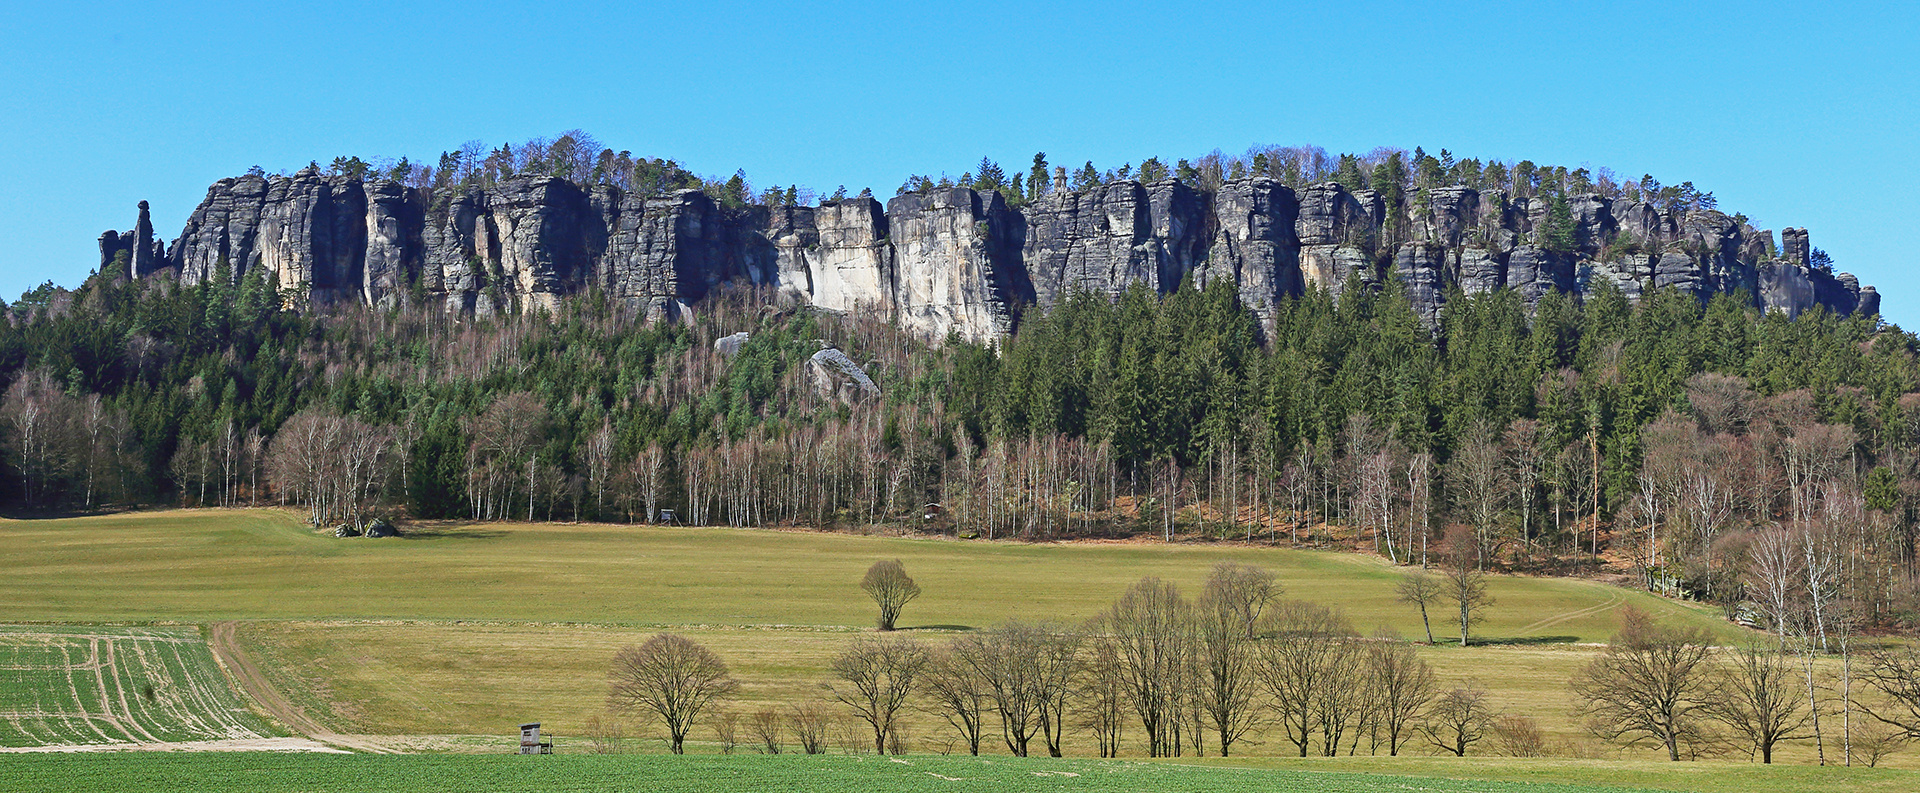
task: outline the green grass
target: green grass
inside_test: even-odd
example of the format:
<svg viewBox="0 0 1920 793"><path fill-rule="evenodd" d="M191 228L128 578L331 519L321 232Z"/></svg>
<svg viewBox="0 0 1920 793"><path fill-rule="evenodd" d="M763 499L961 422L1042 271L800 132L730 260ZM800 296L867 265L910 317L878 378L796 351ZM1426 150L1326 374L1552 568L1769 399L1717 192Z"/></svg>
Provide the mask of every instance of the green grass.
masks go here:
<svg viewBox="0 0 1920 793"><path fill-rule="evenodd" d="M520 721L543 721L550 731L577 741L587 717L603 713L605 669L616 648L664 628L688 634L719 651L743 684L733 708L743 711L819 698L830 655L871 624L872 606L856 584L872 560L900 557L927 593L907 608L902 625L927 640L1012 617L1076 620L1096 614L1140 576L1160 576L1193 593L1215 562L1231 559L1270 567L1292 596L1338 605L1364 631L1382 624L1412 638L1422 636L1418 613L1393 598L1397 569L1359 554L1198 543L1023 544L751 530L509 524L435 527L398 540L340 540L308 530L288 511L200 511L142 513L45 521L0 521L0 538L10 550L0 564L13 594L0 602L0 621L99 622L240 620L239 638L294 704L339 732L399 736L506 736ZM1732 641L1743 634L1710 611L1588 581L1496 576L1492 588L1497 601L1475 635L1494 646L1422 648L1447 686L1473 679L1488 689L1495 708L1537 717L1557 750L1587 756L1604 751L1571 716L1566 680L1617 627L1617 610L1628 603ZM1592 781L1649 788L1671 775L1648 769L1637 776L1608 776L1617 761L1533 761L1404 757L1323 762L1342 770ZM435 760L419 768L465 780L525 767ZM1688 764L1811 782L1813 770L1746 772L1744 763ZM422 738L402 745L490 751L470 738ZM923 739L945 729L935 717L915 713L913 733ZM1257 734L1248 755L1280 753L1285 742ZM630 766L582 760L587 777ZM1090 755L1092 748L1070 733L1068 754ZM21 678L20 689L52 687L59 681ZM1785 763L1809 760L1796 746L1781 755ZM1450 632L1437 612L1434 632L1444 640ZM629 733L650 735L647 724L633 719Z"/></svg>
<svg viewBox="0 0 1920 793"><path fill-rule="evenodd" d="M1237 559L1276 570L1289 596L1339 605L1363 631L1383 624L1410 636L1421 635L1419 616L1392 596L1398 571L1383 561L1355 554L1227 545L1135 543L1050 545L866 537L826 533L583 525L481 525L420 532L398 540L340 540L308 530L287 511L198 511L140 513L44 521L0 521L8 553L0 568L15 595L0 602L0 621L83 621L260 619L569 622L614 625L786 625L856 627L871 625L873 607L856 586L865 568L877 558L900 558L927 593L905 610L904 627L978 627L1014 617L1076 620L1093 616L1141 576L1160 576L1192 593L1217 561ZM1570 579L1495 577L1491 589L1497 602L1476 635L1499 642L1604 641L1616 628L1615 610L1627 603L1731 637L1738 631L1708 612L1618 588ZM1436 636L1448 636L1442 615L1436 614Z"/></svg>
<svg viewBox="0 0 1920 793"><path fill-rule="evenodd" d="M1118 761L995 758L795 756L488 756L158 755L136 756L39 756L8 764L7 788L48 792L147 789L273 793L280 791L468 791L535 790L558 791L691 791L778 790L796 793L882 791L1002 792L1039 791L1219 791L1362 793L1374 791L1484 791L1488 793L1575 793L1616 789L1550 783L1469 781L1342 772L1259 769Z"/></svg>
<svg viewBox="0 0 1920 793"><path fill-rule="evenodd" d="M276 734L237 698L198 632L190 628L97 628L0 626L0 746L188 741L253 738Z"/></svg>

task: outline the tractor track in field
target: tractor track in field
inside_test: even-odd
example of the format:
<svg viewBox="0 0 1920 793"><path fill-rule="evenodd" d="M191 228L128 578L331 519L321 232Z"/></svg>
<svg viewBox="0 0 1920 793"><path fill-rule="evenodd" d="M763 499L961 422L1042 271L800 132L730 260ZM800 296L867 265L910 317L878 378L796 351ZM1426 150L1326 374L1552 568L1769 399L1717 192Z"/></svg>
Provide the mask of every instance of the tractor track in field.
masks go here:
<svg viewBox="0 0 1920 793"><path fill-rule="evenodd" d="M359 751L382 754L393 753L391 749L356 736L341 735L325 728L292 703L275 687L238 642L233 620L209 624L209 644L216 659L234 677L246 694L277 720L313 740L326 744Z"/></svg>
<svg viewBox="0 0 1920 793"><path fill-rule="evenodd" d="M1625 600L1625 596L1617 593L1611 596L1609 600L1594 606L1571 611L1548 617L1521 628L1516 632L1522 635L1548 627L1601 612L1621 605Z"/></svg>

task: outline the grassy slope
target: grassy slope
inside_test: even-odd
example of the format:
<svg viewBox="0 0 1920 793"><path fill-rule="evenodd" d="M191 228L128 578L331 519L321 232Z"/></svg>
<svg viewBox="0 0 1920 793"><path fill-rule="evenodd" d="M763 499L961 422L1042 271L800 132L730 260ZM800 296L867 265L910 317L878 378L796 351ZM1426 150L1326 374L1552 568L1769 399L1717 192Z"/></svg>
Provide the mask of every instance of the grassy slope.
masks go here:
<svg viewBox="0 0 1920 793"><path fill-rule="evenodd" d="M0 620L255 620L241 634L293 697L345 731L506 734L519 720L541 720L563 735L577 735L584 718L600 711L605 665L615 649L665 625L694 636L723 653L743 681L741 710L819 696L827 658L872 617L855 582L873 559L900 557L927 592L906 611L904 623L932 638L947 630L986 625L1007 617L1075 619L1093 615L1141 575L1159 575L1192 592L1215 561L1233 559L1273 567L1292 596L1340 604L1363 630L1382 623L1412 637L1420 634L1418 615L1392 598L1395 570L1379 560L1352 554L1193 544L1036 545L717 529L492 525L425 532L397 541L338 540L311 533L285 512L167 511L41 522L0 522L0 538L11 550L0 570L17 582L20 596L0 602ZM1449 686L1470 677L1490 689L1497 707L1536 716L1559 742L1586 741L1568 712L1565 681L1591 650L1560 642L1602 642L1616 625L1614 612L1624 602L1708 628L1727 641L1740 634L1708 612L1607 586L1572 580L1497 578L1496 604L1478 635L1508 640L1504 647L1423 649ZM1263 755L1288 748L1271 741L1250 750ZM930 717L922 717L921 735L937 731Z"/></svg>
<svg viewBox="0 0 1920 793"><path fill-rule="evenodd" d="M1418 615L1392 598L1396 570L1377 559L1351 554L1234 546L1145 544L1033 545L721 529L668 529L606 525L485 525L423 533L399 540L338 540L305 530L289 513L263 510L154 512L46 521L0 521L0 539L8 545L3 571L17 595L0 602L0 621L299 619L489 620L637 625L757 625L860 626L870 624L872 607L856 586L865 567L878 558L901 558L927 593L905 611L904 626L984 626L1013 616L1075 620L1092 616L1142 575L1160 576L1193 591L1216 561L1231 559L1273 567L1291 596L1340 605L1361 629L1384 624L1410 636L1421 633ZM1604 641L1616 626L1612 607L1629 602L1671 618L1696 622L1729 639L1735 632L1708 612L1603 585L1571 580L1500 577L1492 585L1497 602L1476 634L1497 639ZM1443 615L1437 614L1436 635L1446 636Z"/></svg>

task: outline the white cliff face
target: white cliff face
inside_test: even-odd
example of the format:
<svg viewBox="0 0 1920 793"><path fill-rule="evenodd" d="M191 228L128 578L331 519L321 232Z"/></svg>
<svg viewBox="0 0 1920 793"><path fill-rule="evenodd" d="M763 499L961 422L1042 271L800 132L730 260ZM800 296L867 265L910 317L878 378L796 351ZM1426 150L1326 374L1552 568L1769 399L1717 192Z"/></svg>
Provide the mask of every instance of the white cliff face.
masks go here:
<svg viewBox="0 0 1920 793"><path fill-rule="evenodd" d="M902 195L889 202L888 213L897 270L894 300L899 324L928 338L941 338L951 332L968 341L990 342L1012 331L1017 294L1006 245L1007 223L1018 216L1008 212L998 194L981 194L959 188L918 195Z"/></svg>
<svg viewBox="0 0 1920 793"><path fill-rule="evenodd" d="M877 200L862 197L821 206L814 213L818 247L806 253L807 301L818 307L834 311L874 310L890 316L895 312L896 278L892 248L888 239L888 218Z"/></svg>

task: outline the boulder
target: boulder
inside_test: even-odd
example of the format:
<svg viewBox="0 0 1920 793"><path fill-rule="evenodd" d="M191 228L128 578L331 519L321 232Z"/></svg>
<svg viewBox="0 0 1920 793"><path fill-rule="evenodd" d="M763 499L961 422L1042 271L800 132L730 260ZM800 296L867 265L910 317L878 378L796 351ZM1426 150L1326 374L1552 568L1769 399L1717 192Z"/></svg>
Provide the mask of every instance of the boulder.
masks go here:
<svg viewBox="0 0 1920 793"><path fill-rule="evenodd" d="M864 370L838 349L829 347L818 351L809 358L808 366L809 378L814 385L816 392L824 399L833 399L845 404L853 404L866 399L880 396L881 391Z"/></svg>
<svg viewBox="0 0 1920 793"><path fill-rule="evenodd" d="M750 338L750 333L742 331L717 339L714 343L714 348L722 357L732 359Z"/></svg>

